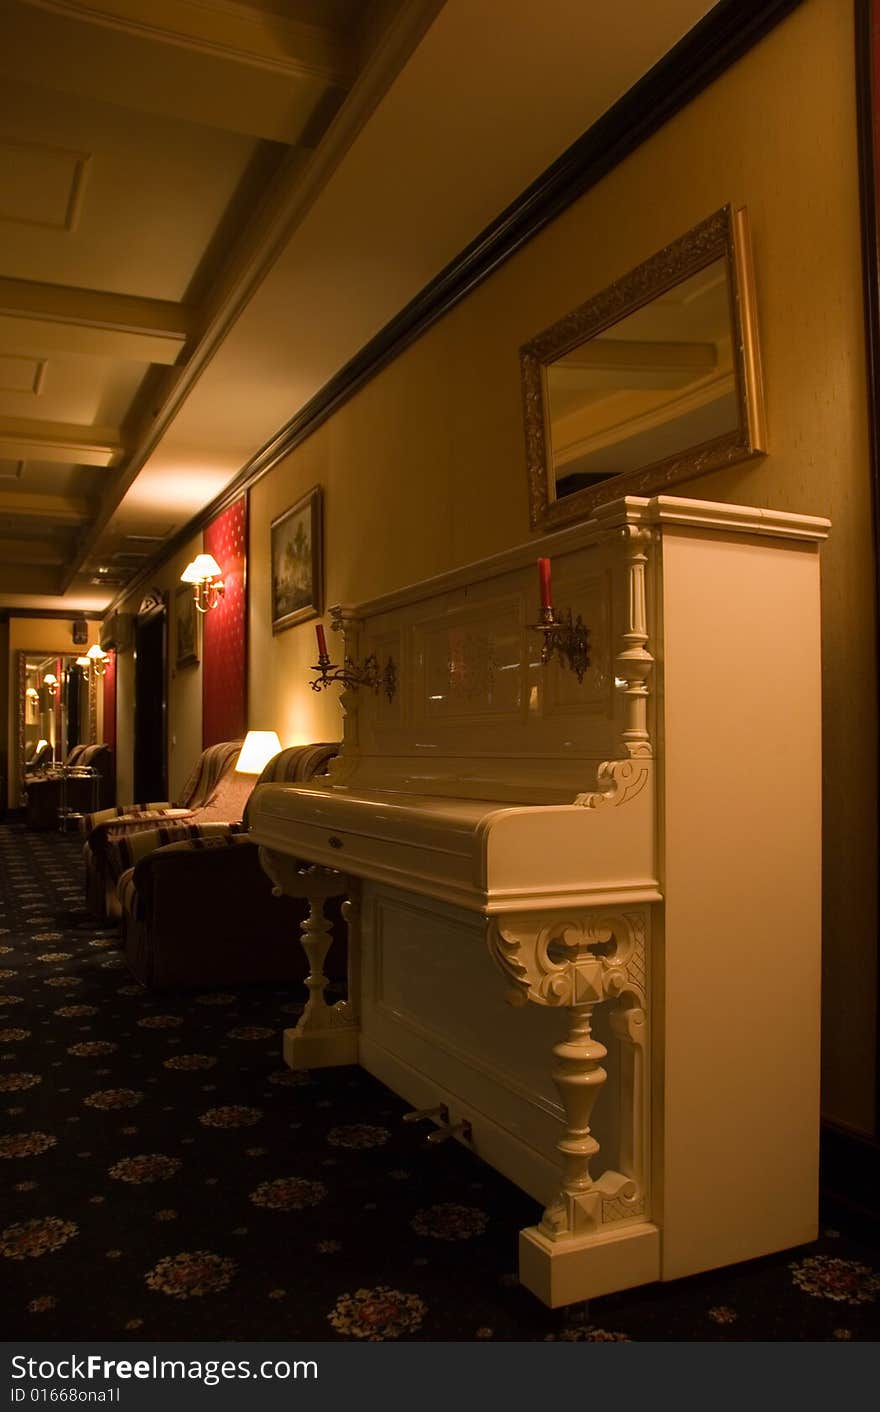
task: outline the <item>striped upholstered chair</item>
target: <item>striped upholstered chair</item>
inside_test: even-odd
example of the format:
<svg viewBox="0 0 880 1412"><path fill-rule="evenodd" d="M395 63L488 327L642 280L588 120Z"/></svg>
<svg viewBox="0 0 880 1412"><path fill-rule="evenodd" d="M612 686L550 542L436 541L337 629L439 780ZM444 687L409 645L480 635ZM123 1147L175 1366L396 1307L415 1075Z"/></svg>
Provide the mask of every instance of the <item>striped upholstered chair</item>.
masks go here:
<svg viewBox="0 0 880 1412"><path fill-rule="evenodd" d="M239 782L231 783L225 800L218 799L218 789L232 771L243 741L237 740L215 744L202 752L177 801L160 801L119 806L84 815L79 827L85 838L83 853L86 877L86 906L97 920L119 917L116 887L119 874L113 871L116 857L109 847L136 832L153 830L158 826L191 821L202 812L213 821L232 822L241 819L245 801Z"/></svg>
<svg viewBox="0 0 880 1412"><path fill-rule="evenodd" d="M293 984L305 978L305 958L299 942L299 924L306 915L304 902L273 895L271 883L260 867L258 849L246 833L247 815L240 830L209 824L200 828L184 824L191 836L168 842L169 828L133 836L124 843L133 864L122 873L118 886L122 917L124 956L137 979L153 988L199 988L261 983ZM284 749L266 767L257 782L301 782L323 772L339 745L322 744ZM334 930L334 939L325 967L330 978L344 977L346 961L344 930L338 902L327 906Z"/></svg>

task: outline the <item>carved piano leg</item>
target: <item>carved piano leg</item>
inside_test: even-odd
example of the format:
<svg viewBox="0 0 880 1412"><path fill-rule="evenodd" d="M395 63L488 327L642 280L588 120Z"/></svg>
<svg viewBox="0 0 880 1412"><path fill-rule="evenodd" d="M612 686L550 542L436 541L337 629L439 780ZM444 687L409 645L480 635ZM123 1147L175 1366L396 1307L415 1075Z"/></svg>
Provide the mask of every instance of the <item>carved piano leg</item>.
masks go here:
<svg viewBox="0 0 880 1412"><path fill-rule="evenodd" d="M544 1235L553 1240L595 1230L601 1222L601 1194L595 1186L589 1170L589 1158L599 1152L599 1145L590 1132L589 1121L601 1087L608 1077L599 1061L607 1056L606 1048L592 1037L592 1015L594 1003L571 1007L569 1013L570 1027L567 1039L553 1048L557 1064L553 1071L553 1078L565 1108L567 1128L557 1147L562 1157L562 1189L556 1201L546 1208L539 1228Z"/></svg>
<svg viewBox="0 0 880 1412"><path fill-rule="evenodd" d="M309 962L309 973L306 979L309 997L297 1026L284 1032L283 1054L286 1064L295 1069L335 1066L358 1063L358 1029L352 1005L348 999L329 1006L324 995L328 981L323 968L331 940L331 926L324 913L325 901L346 892L347 879L335 870L313 866L304 868L291 858L260 848L261 865L275 884L273 892L306 899L309 913L300 925L302 945ZM342 907L348 923L352 912L347 901Z"/></svg>
<svg viewBox="0 0 880 1412"><path fill-rule="evenodd" d="M566 1128L557 1145L561 1158L561 1186L558 1196L548 1205L539 1224L520 1232L520 1281L552 1308L654 1280L659 1277L659 1231L645 1216L647 1107L644 1081L647 913L608 914L597 911L570 918L527 916L492 919L488 935L490 950L507 978L516 982L511 1000L565 1008L570 1012L567 1038L553 1047L555 1063L552 1074L565 1110ZM611 998L619 1001L610 1023L620 1043L620 1151L618 1160L624 1171L608 1170L596 1179L590 1174L590 1162L600 1148L590 1131L590 1118L607 1077L602 1061L608 1053L591 1032L594 1007Z"/></svg>
<svg viewBox="0 0 880 1412"><path fill-rule="evenodd" d="M335 1066L358 1063L358 1032L349 1002L345 1000L329 1006L324 998L328 979L322 968L332 939L330 924L324 914L324 904L329 894L319 885L314 891L306 894L309 905L308 917L300 924L302 933L301 941L309 961L310 971L305 983L309 992L308 1001L296 1027L284 1033L284 1059L289 1066L296 1069Z"/></svg>

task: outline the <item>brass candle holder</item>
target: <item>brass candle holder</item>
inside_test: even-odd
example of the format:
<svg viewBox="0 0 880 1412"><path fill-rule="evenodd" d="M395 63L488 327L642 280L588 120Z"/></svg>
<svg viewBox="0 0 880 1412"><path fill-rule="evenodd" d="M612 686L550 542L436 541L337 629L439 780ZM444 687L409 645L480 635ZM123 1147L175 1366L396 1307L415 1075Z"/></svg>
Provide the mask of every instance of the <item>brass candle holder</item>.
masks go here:
<svg viewBox="0 0 880 1412"><path fill-rule="evenodd" d="M319 653L318 663L309 669L320 674L309 683L313 691L319 691L335 683L340 683L348 689L368 688L377 693L383 689L389 703L394 699L397 687L397 669L394 661L390 656L382 669L375 654L368 655L361 666L347 655L341 667L332 663L328 653Z"/></svg>
<svg viewBox="0 0 880 1412"><path fill-rule="evenodd" d="M530 625L533 630L543 634L541 660L544 665L557 654L565 666L576 674L579 684L582 684L585 673L590 666L589 643L589 629L584 623L580 614L574 619L571 609L567 609L560 618L556 618L553 606L542 606L540 623Z"/></svg>

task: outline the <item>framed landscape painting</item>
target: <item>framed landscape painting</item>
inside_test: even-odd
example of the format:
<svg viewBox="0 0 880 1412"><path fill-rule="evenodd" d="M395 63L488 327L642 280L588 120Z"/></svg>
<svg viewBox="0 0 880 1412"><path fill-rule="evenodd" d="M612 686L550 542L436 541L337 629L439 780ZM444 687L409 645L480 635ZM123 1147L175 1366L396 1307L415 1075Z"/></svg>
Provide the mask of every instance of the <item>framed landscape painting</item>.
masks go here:
<svg viewBox="0 0 880 1412"><path fill-rule="evenodd" d="M315 487L271 523L272 633L277 633L320 614L322 610L322 497L320 487Z"/></svg>
<svg viewBox="0 0 880 1412"><path fill-rule="evenodd" d="M194 665L199 663L198 640L198 614L191 585L185 584L176 590L175 598L176 666Z"/></svg>

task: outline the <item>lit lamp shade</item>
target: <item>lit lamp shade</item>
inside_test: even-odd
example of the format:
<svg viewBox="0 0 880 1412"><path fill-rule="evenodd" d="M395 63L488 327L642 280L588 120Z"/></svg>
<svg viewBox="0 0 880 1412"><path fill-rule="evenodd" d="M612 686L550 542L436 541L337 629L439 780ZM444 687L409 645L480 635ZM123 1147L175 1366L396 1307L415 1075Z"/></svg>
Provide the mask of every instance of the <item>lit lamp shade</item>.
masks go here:
<svg viewBox="0 0 880 1412"><path fill-rule="evenodd" d="M278 734L273 731L248 731L234 769L239 773L256 775L260 774L265 766L282 748Z"/></svg>
<svg viewBox="0 0 880 1412"><path fill-rule="evenodd" d="M210 554L203 553L198 555L184 570L180 577L182 582L196 584L222 578L222 572L218 563Z"/></svg>
<svg viewBox="0 0 880 1412"><path fill-rule="evenodd" d="M75 664L80 667L89 668L91 665L91 659L87 656L80 656L76 658Z"/></svg>
<svg viewBox="0 0 880 1412"><path fill-rule="evenodd" d="M89 648L86 655L87 659L95 661L103 661L107 655L100 646L100 645L96 643Z"/></svg>

